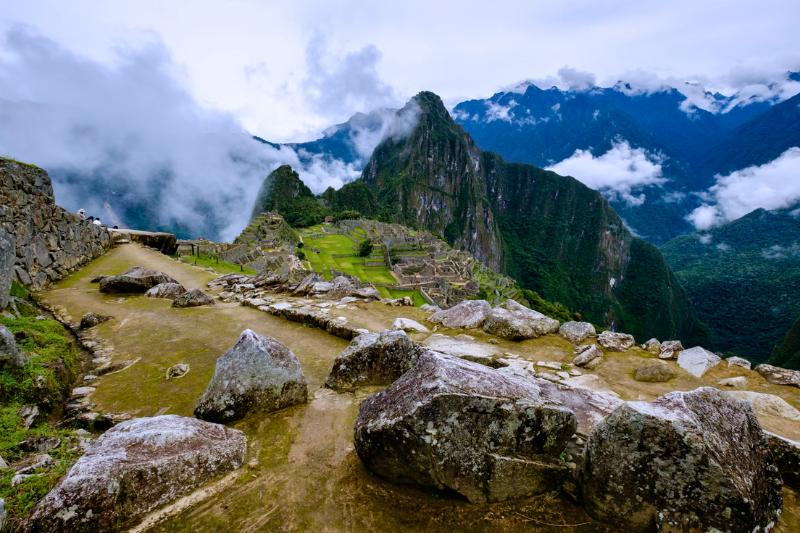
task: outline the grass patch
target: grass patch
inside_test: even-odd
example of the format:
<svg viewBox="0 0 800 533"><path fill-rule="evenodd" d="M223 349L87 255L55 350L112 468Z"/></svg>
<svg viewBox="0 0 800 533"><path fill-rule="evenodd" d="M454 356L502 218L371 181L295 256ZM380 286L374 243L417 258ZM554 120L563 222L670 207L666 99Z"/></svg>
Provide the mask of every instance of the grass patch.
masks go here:
<svg viewBox="0 0 800 533"><path fill-rule="evenodd" d="M219 259L219 257L215 255L201 252L199 255L182 255L177 258L187 263L210 268L221 274L239 273L249 275L255 275L256 271L247 267Z"/></svg>
<svg viewBox="0 0 800 533"><path fill-rule="evenodd" d="M401 298L407 296L411 297L414 303L414 306L418 307L427 303L418 290L392 289L388 289L382 287L378 289L382 296L390 298Z"/></svg>
<svg viewBox="0 0 800 533"><path fill-rule="evenodd" d="M317 226L310 231L304 232L305 254L313 270L321 274L327 279L333 278L330 272L331 268L369 283L388 284L395 284L397 281L386 266L367 266L365 262L377 260L379 256L365 257L359 257L359 245L363 240L364 232L354 232L355 238L348 235L334 234L321 234Z"/></svg>

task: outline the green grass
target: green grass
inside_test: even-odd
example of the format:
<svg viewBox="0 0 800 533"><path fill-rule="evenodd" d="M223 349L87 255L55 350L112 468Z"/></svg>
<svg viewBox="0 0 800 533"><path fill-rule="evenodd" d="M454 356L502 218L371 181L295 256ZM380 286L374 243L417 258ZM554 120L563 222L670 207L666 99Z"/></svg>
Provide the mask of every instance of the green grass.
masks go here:
<svg viewBox="0 0 800 533"><path fill-rule="evenodd" d="M250 275L255 275L257 271L234 263L227 262L211 254L201 253L198 255L185 255L179 256L179 259L187 263L210 268L221 274L240 273Z"/></svg>
<svg viewBox="0 0 800 533"><path fill-rule="evenodd" d="M406 296L410 296L414 302L414 306L418 307L427 303L421 295L420 290L391 289L381 287L377 289L381 292L381 296L391 298L401 298Z"/></svg>

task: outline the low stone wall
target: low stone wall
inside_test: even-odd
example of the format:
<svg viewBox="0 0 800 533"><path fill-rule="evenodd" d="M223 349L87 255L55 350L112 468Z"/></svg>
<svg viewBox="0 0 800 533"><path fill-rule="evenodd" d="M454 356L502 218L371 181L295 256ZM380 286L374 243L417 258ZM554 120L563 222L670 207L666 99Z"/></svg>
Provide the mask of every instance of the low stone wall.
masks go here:
<svg viewBox="0 0 800 533"><path fill-rule="evenodd" d="M82 220L76 215L56 205L50 178L45 171L37 167L0 157L0 225L15 248L15 258L11 275L22 284L35 290L42 288L51 282L60 279L86 262L104 253L112 244L109 232L103 228Z"/></svg>

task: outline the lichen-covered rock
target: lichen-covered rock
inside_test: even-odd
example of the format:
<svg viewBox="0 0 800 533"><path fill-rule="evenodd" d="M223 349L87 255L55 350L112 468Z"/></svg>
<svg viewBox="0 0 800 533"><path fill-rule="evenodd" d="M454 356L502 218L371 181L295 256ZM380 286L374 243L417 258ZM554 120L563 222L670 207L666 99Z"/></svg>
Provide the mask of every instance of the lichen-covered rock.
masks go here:
<svg viewBox="0 0 800 533"><path fill-rule="evenodd" d="M392 327L393 329L407 332L420 333L429 333L430 331L428 328L416 321L408 318L399 317L393 322Z"/></svg>
<svg viewBox="0 0 800 533"><path fill-rule="evenodd" d="M795 490L800 490L800 442L799 442L765 431L770 450L780 472L784 483Z"/></svg>
<svg viewBox="0 0 800 533"><path fill-rule="evenodd" d="M427 320L433 323L437 323L449 328L480 328L484 323L487 317L492 311L491 305L486 300L465 300L450 308L433 313Z"/></svg>
<svg viewBox="0 0 800 533"><path fill-rule="evenodd" d="M543 400L539 389L533 381L508 376L477 364L433 352L425 352L415 366L386 389L362 402L355 427L356 452L369 470L391 481L458 492L473 502L500 501L539 493L557 488L567 473L558 458L576 427L575 415L570 410Z"/></svg>
<svg viewBox="0 0 800 533"><path fill-rule="evenodd" d="M66 531L87 532L121 530L135 524L143 515L192 491L199 486L242 465L246 455L246 438L243 432L191 418L172 415L131 419L110 429L81 457L56 486L37 505L28 523L29 531Z"/></svg>
<svg viewBox="0 0 800 533"><path fill-rule="evenodd" d="M325 383L326 387L342 391L349 391L358 386L373 385L389 385L416 364L423 350L420 346L413 342L403 331L387 330L377 333L364 333L354 338L346 349L337 356L330 374Z"/></svg>
<svg viewBox="0 0 800 533"><path fill-rule="evenodd" d="M741 357L733 356L726 359L728 367L737 366L749 370L751 369L751 364L748 360Z"/></svg>
<svg viewBox="0 0 800 533"><path fill-rule="evenodd" d="M122 274L113 276L105 276L99 283L99 291L106 293L144 293L149 289L161 283L177 283L177 281L164 273L136 266L130 269Z"/></svg>
<svg viewBox="0 0 800 533"><path fill-rule="evenodd" d="M14 280L14 266L16 258L16 250L13 237L0 228L0 309L5 309L10 301L10 291L12 283Z"/></svg>
<svg viewBox="0 0 800 533"><path fill-rule="evenodd" d="M166 283L161 283L149 289L145 293L145 297L158 298L174 299L187 292L184 286L179 283L168 282Z"/></svg>
<svg viewBox="0 0 800 533"><path fill-rule="evenodd" d="M274 338L260 335L248 329L243 332L234 346L217 359L214 375L195 408L195 416L205 420L224 422L239 419L252 412L269 412L307 401L307 385L299 361L293 352Z"/></svg>
<svg viewBox="0 0 800 533"><path fill-rule="evenodd" d="M598 337L598 343L604 348L609 351L618 351L620 352L630 350L635 344L635 340L633 336L628 334L609 331L603 331Z"/></svg>
<svg viewBox="0 0 800 533"><path fill-rule="evenodd" d="M719 364L721 358L715 354L701 347L697 346L687 350L681 351L678 356L677 362L679 366L694 376L699 378L712 368Z"/></svg>
<svg viewBox="0 0 800 533"><path fill-rule="evenodd" d="M755 367L755 371L761 375L769 382L773 384L800 387L800 371L787 369L767 364L760 364Z"/></svg>
<svg viewBox="0 0 800 533"><path fill-rule="evenodd" d="M643 349L654 355L659 355L661 351L661 342L655 338L651 338L642 345Z"/></svg>
<svg viewBox="0 0 800 533"><path fill-rule="evenodd" d="M199 289L191 289L178 296L173 300L172 307L182 308L203 306L208 305L215 305L215 302L213 298Z"/></svg>
<svg viewBox="0 0 800 533"><path fill-rule="evenodd" d="M424 340L423 344L432 350L489 366L499 366L497 360L501 353L499 349L493 345L488 343L478 341L473 338L463 335L455 337L436 333Z"/></svg>
<svg viewBox="0 0 800 533"><path fill-rule="evenodd" d="M588 338L596 335L596 331L594 327L591 323L585 322L570 321L561 325L558 331L560 335L571 342L576 344Z"/></svg>
<svg viewBox="0 0 800 533"><path fill-rule="evenodd" d="M751 391L741 390L739 391L730 391L727 393L738 399L750 403L757 415L762 415L779 417L794 421L800 422L800 411L792 406L781 397L776 395Z"/></svg>
<svg viewBox="0 0 800 533"><path fill-rule="evenodd" d="M88 329L96 326L113 318L110 316L89 312L82 317L80 323L80 329Z"/></svg>
<svg viewBox="0 0 800 533"><path fill-rule="evenodd" d="M6 367L17 368L24 366L27 363L28 359L23 350L19 348L14 336L4 325L0 324L0 368Z"/></svg>
<svg viewBox="0 0 800 533"><path fill-rule="evenodd" d="M637 368L634 374L634 380L645 382L666 382L676 377L676 373L669 365L662 363L654 363L652 364L643 365Z"/></svg>
<svg viewBox="0 0 800 533"><path fill-rule="evenodd" d="M605 354L595 345L583 345L581 346L577 346L575 350L575 356L572 362L572 364L579 367L583 367L591 363Z"/></svg>
<svg viewBox="0 0 800 533"><path fill-rule="evenodd" d="M677 340L669 340L661 343L660 351L658 355L660 359L673 359L684 349L681 341Z"/></svg>
<svg viewBox="0 0 800 533"><path fill-rule="evenodd" d="M689 392L672 392L652 402L626 402L599 424L588 438L582 478L582 496L587 512L596 518L635 531L711 531L766 531L776 522L782 505L781 479L769 449L766 438L751 407L716 389L702 388Z"/></svg>
<svg viewBox="0 0 800 533"><path fill-rule="evenodd" d="M502 304L494 308L487 316L483 324L483 329L488 333L511 340L521 340L535 338L549 333L553 333L559 329L559 322L543 314L528 308L512 300L508 300Z"/></svg>

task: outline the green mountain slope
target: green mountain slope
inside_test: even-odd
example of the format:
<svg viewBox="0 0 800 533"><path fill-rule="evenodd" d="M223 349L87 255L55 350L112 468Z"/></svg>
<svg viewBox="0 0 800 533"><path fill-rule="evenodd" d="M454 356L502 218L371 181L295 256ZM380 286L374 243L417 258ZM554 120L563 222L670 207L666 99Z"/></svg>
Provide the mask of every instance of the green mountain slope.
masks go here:
<svg viewBox="0 0 800 533"><path fill-rule="evenodd" d="M800 313L800 220L785 212L771 212L759 209L735 221L705 233L682 236L672 240L662 247L662 251L686 290L700 318L712 329L714 348L747 357L758 362L766 360Z"/></svg>
<svg viewBox="0 0 800 533"><path fill-rule="evenodd" d="M776 346L769 363L779 366L795 369L800 369L800 319L798 319L789 330L782 341Z"/></svg>
<svg viewBox="0 0 800 533"><path fill-rule="evenodd" d="M302 181L297 173L288 165L282 165L269 174L264 180L257 196L251 217L251 223L261 214L273 211L277 211L291 226L302 227L313 225L322 222L326 214L326 210L318 201L311 191Z"/></svg>
<svg viewBox="0 0 800 533"><path fill-rule="evenodd" d="M423 91L407 105L419 107L419 123L407 137L388 139L376 148L360 179L373 194L376 202L372 216L430 230L457 247L465 249L486 264L517 279L524 286L582 313L588 320L617 326L643 340L648 337L679 338L691 343L705 341L703 328L694 316L685 293L656 248L633 237L604 197L575 180L526 164L509 164L495 154L479 150L470 137L453 121L437 95Z"/></svg>

